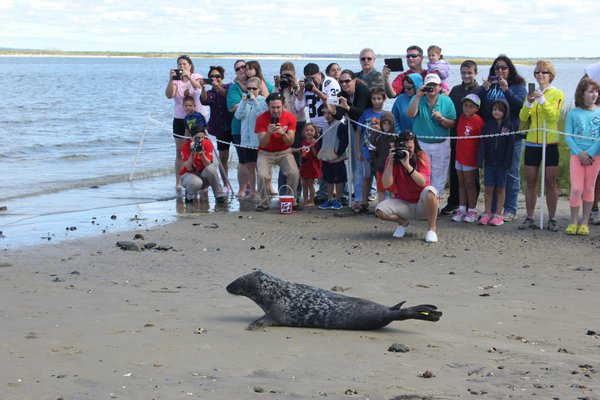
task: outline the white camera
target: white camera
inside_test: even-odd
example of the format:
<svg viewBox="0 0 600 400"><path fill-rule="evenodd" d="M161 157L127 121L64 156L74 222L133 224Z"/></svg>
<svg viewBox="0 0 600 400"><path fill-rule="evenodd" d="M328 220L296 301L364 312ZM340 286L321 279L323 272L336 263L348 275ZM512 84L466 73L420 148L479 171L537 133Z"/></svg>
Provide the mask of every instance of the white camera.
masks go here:
<svg viewBox="0 0 600 400"><path fill-rule="evenodd" d="M339 99L336 97L328 97L326 103L332 105L339 105Z"/></svg>

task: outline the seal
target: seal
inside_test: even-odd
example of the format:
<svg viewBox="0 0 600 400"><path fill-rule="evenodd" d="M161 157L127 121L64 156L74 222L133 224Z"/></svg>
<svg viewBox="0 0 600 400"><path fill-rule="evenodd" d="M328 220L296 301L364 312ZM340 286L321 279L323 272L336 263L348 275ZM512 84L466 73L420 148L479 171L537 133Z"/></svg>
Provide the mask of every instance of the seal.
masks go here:
<svg viewBox="0 0 600 400"><path fill-rule="evenodd" d="M259 270L238 278L229 284L226 289L230 294L245 296L251 299L265 312L264 316L251 323L246 329L255 330L270 326L306 327L328 329L361 330L375 330L383 327L394 321L413 319L432 321L438 321L442 315L436 306L427 304L401 309L405 301L389 307L364 299L342 295L334 292L303 284L295 283L283 280Z"/></svg>

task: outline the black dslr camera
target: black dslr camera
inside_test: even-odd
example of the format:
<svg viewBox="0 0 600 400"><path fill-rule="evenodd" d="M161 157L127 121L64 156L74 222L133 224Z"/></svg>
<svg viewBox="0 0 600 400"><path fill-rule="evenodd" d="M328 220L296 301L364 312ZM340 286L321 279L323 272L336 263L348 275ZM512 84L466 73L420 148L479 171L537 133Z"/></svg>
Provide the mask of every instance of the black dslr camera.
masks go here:
<svg viewBox="0 0 600 400"><path fill-rule="evenodd" d="M191 150L197 153L201 153L203 152L202 139L199 137L194 137L194 142L191 146Z"/></svg>
<svg viewBox="0 0 600 400"><path fill-rule="evenodd" d="M311 91L314 89L315 85L314 80L311 78L305 78L305 88L306 90Z"/></svg>
<svg viewBox="0 0 600 400"><path fill-rule="evenodd" d="M399 163L403 160L407 158L409 154L409 150L405 142L415 136L411 131L404 131L398 135L394 137L394 144L393 163Z"/></svg>
<svg viewBox="0 0 600 400"><path fill-rule="evenodd" d="M279 85L281 89L284 89L290 87L292 84L291 75L289 74L281 74L280 77Z"/></svg>

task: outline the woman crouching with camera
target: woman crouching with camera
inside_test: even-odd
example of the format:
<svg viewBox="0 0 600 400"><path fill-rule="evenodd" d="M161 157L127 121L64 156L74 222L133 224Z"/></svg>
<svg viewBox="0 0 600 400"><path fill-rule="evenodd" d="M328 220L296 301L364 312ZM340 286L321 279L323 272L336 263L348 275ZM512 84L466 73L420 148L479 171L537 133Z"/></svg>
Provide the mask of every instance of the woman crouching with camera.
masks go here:
<svg viewBox="0 0 600 400"><path fill-rule="evenodd" d="M437 189L430 185L431 165L426 153L422 151L413 132L405 129L395 140L395 144L391 144L382 179L382 183L385 188L390 188L394 183L394 198L382 201L376 207L376 216L382 220L396 222L398 226L392 236L400 238L405 236L410 219L428 219L428 230L425 236L426 243L434 243L438 241L436 223L439 205Z"/></svg>

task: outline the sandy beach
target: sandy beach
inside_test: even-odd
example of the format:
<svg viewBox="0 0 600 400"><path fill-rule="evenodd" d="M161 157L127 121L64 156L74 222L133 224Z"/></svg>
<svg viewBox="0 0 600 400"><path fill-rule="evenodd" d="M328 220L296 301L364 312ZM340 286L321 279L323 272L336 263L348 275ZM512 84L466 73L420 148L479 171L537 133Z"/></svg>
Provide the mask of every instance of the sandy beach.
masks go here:
<svg viewBox="0 0 600 400"><path fill-rule="evenodd" d="M515 221L496 228L449 222L449 217L440 217L439 244L424 244L425 223L414 222L405 239L392 239L393 225L378 221L373 214L354 216L348 210L332 211L309 209L286 216L274 209L266 212L241 211L237 213L188 213L169 225L3 251L0 261L0 398L5 399L166 399L189 398L218 399L390 399L523 398L600 399L600 299L598 295L600 227L592 227L590 237L574 237L538 230L519 231ZM224 288L233 280L258 268L283 279L326 288L341 287L345 295L360 297L391 306L405 299L407 307L424 303L436 304L444 314L439 322L397 321L378 331L338 331L307 328L272 327L252 332L244 328L263 313L250 299L229 295ZM124 240L152 248L127 252L115 244ZM568 202L560 200L559 224L565 228ZM410 350L404 353L388 351L392 344L402 344Z"/></svg>

